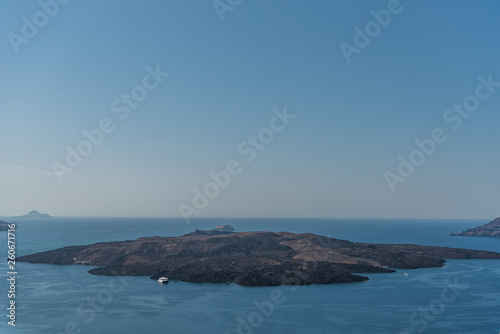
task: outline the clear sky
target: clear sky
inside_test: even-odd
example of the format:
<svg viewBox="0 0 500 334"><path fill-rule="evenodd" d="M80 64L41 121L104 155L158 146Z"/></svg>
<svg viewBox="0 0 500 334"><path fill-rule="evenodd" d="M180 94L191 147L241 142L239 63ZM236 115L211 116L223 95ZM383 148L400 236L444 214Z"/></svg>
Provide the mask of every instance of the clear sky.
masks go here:
<svg viewBox="0 0 500 334"><path fill-rule="evenodd" d="M0 139L0 216L19 215L34 209L57 216L181 216L179 205L199 211L192 216L263 217L492 218L500 215L500 87L491 84L478 88L481 99L474 97L482 76L487 81L500 82L500 3L496 1L460 1L402 0L399 5L392 1L222 0L218 2L193 0L172 1L76 0L55 6L53 0L43 0L45 11L37 1L0 0ZM435 128L442 128L447 139L422 160L417 152L413 157L421 165L391 189L386 179L388 171L398 176L399 156L408 159L417 146L414 141L428 139ZM77 145L86 138L81 131L96 129L105 118L111 121L103 138L93 137L98 144L71 170L57 176L53 166L66 165L67 147L77 150ZM232 176L228 185L195 209L193 188L203 189L211 181L210 172L223 170L230 161L238 161L240 174ZM472 113L450 111L445 121L446 110L466 100ZM252 145L247 137L260 134L268 143ZM273 118L284 111L297 117L279 122ZM133 93L138 100L127 105L122 98ZM382 23L372 23L376 11L391 9L378 15ZM265 130L274 121L280 132ZM355 40L355 26L363 32ZM251 147L258 153L249 161ZM145 77L158 69L163 74Z"/></svg>

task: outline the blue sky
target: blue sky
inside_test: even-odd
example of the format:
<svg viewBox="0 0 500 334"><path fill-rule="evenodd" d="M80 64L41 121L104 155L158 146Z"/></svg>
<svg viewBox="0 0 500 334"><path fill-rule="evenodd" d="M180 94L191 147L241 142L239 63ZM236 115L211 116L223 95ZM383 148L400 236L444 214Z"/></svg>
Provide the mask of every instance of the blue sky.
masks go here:
<svg viewBox="0 0 500 334"><path fill-rule="evenodd" d="M499 215L500 189L499 112L500 90L491 93L456 131L442 119L446 110L475 92L479 75L500 82L498 1L401 1L399 14L391 14L391 21L348 63L339 46L342 42L354 45L355 27L363 28L374 19L369 12L387 9L389 1L245 1L224 13L221 21L211 1L70 1L59 8L27 43L19 44L16 54L8 34L22 36L23 16L33 24L34 16L43 9L37 1L1 0L0 5L0 75L1 107L0 213L5 216L22 214L33 209L59 216L180 216L179 204L193 207L194 188L202 189L211 180L208 172L222 170L230 160L241 162L242 171L194 216L263 217L492 218ZM397 171L400 155L407 158L416 148L414 141L429 138L434 128L443 128L449 138L392 192L383 173ZM75 149L84 138L82 131L97 128L101 119L110 119L116 128L60 182L53 169L54 160L64 165L67 145ZM250 163L237 151L240 144L269 125L274 109L284 109L297 116ZM122 121L110 107L113 101L142 83L148 67L157 67L170 74Z"/></svg>

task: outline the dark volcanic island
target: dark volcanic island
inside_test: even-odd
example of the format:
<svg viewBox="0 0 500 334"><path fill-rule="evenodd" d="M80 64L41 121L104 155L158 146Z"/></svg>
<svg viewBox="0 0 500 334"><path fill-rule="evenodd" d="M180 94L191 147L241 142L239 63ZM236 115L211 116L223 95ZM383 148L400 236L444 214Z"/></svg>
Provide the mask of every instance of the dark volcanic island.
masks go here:
<svg viewBox="0 0 500 334"><path fill-rule="evenodd" d="M461 236L484 237L500 237L500 216L492 221L484 225L469 229L460 233L452 233L451 236Z"/></svg>
<svg viewBox="0 0 500 334"><path fill-rule="evenodd" d="M296 234L285 232L242 232L204 235L197 233L176 237L150 237L129 241L100 243L84 246L74 246L23 256L18 261L55 264L84 264L98 267L88 272L95 275L122 276L149 275L153 280L162 277L188 282L211 283L222 283L231 282L246 286L262 286L324 284L366 281L368 278L355 273L384 273L395 272L391 269L412 269L444 266L445 259L500 259L500 253L462 249L412 245L357 243L310 234Z"/></svg>

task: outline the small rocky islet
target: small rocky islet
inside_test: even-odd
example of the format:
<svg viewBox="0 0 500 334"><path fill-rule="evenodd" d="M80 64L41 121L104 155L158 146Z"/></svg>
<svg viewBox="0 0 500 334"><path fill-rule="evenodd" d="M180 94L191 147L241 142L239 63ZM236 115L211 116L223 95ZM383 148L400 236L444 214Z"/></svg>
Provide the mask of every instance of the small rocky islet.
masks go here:
<svg viewBox="0 0 500 334"><path fill-rule="evenodd" d="M16 219L21 219L30 218L28 219L52 218L50 215L41 213L35 210L32 211L25 215L21 216L8 217L9 220ZM9 224L15 223L17 222L6 222L2 220L0 220L0 231L8 231L9 229Z"/></svg>
<svg viewBox="0 0 500 334"><path fill-rule="evenodd" d="M11 218L20 219L26 219L24 218L33 219L38 219L42 218L44 219L49 218L53 218L49 215L44 213L41 213L35 210L34 210L25 215L13 217Z"/></svg>
<svg viewBox="0 0 500 334"><path fill-rule="evenodd" d="M71 246L20 257L17 261L54 264L83 264L98 267L89 270L89 274L113 276L149 276L153 279L168 277L172 280L201 283L234 283L244 286L267 286L323 284L357 282L369 280L358 273L390 273L397 269L410 269L440 267L446 263L445 259L500 259L500 253L485 251L442 247L395 244L377 244L359 243L316 235L309 233L296 234L287 232L233 232L232 227L218 228L212 230L195 232L178 237L149 237L117 242L108 242L82 246Z"/></svg>

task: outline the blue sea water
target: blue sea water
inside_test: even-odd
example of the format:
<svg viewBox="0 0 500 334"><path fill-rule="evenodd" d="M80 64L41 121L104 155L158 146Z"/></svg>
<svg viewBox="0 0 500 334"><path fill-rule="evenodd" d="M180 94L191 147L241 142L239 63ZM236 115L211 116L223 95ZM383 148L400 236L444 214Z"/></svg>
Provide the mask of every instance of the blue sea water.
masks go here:
<svg viewBox="0 0 500 334"><path fill-rule="evenodd" d="M57 265L17 263L16 302L16 328L7 325L8 285L6 280L7 264L2 260L0 264L0 334L124 333L326 333L352 334L363 333L476 333L500 333L500 260L450 260L445 267L413 270L402 270L389 274L367 274L370 280L362 283L292 287L288 286L254 288L220 284L197 284L174 281L167 285L161 285L147 277L103 277L86 274L91 267L80 265ZM178 236L198 229L210 229L219 224L231 224L239 231L267 230L271 231L310 232L326 236L361 242L382 243L408 243L500 251L500 239L484 238L451 237L450 232L457 232L488 222L481 220L287 219L194 219L187 225L182 219L148 218L54 218L45 220L19 219L16 235L17 251L18 256L61 247L107 241L130 240L146 236ZM6 233L0 232L0 251L7 256Z"/></svg>

